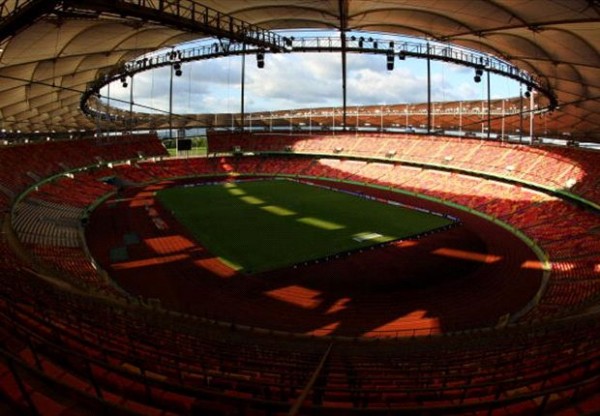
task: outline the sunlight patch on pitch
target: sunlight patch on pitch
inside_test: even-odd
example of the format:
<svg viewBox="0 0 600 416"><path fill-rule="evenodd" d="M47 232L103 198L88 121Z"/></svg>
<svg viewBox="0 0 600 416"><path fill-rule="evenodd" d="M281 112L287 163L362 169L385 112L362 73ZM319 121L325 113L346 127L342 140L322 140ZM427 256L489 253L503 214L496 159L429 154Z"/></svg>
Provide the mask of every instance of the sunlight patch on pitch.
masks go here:
<svg viewBox="0 0 600 416"><path fill-rule="evenodd" d="M260 207L261 209L273 214L280 216L292 216L297 214L296 212L282 207L271 205L266 206Z"/></svg>
<svg viewBox="0 0 600 416"><path fill-rule="evenodd" d="M227 190L229 193L236 196L245 195L246 193L245 191L239 188L231 188Z"/></svg>
<svg viewBox="0 0 600 416"><path fill-rule="evenodd" d="M252 205L260 205L264 203L265 203L265 201L259 198L252 196L244 196L239 199L242 200L242 201Z"/></svg>
<svg viewBox="0 0 600 416"><path fill-rule="evenodd" d="M336 230L345 228L345 226L328 221L322 219L311 217L304 217L297 220L298 222L309 225L315 227L327 230Z"/></svg>

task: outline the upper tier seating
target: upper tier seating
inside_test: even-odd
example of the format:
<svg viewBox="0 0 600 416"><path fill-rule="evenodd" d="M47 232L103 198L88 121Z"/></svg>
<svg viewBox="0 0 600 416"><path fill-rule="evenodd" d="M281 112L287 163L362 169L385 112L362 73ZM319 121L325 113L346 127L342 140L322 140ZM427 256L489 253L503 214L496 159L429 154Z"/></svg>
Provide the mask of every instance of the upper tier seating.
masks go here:
<svg viewBox="0 0 600 416"><path fill-rule="evenodd" d="M600 204L600 190L597 179L600 175L600 164L594 161L599 157L596 151L554 146L533 146L466 138L457 138L408 134L320 134L316 135L299 134L295 135L277 134L251 134L211 133L209 137L209 153L231 153L233 148L245 151L310 153L386 159L422 164L426 164L486 173L509 179L537 184L556 190L566 190Z"/></svg>
<svg viewBox="0 0 600 416"><path fill-rule="evenodd" d="M164 156L168 154L156 135L130 135L77 140L73 141L56 141L4 147L0 149L0 192L4 189L15 195L43 179L73 169L101 164L111 161L116 161Z"/></svg>

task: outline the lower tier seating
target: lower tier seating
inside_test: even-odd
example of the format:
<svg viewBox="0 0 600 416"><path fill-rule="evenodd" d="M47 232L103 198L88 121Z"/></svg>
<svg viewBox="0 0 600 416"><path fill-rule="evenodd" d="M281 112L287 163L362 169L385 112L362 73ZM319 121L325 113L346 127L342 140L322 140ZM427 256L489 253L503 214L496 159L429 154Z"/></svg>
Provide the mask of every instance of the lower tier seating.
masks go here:
<svg viewBox="0 0 600 416"><path fill-rule="evenodd" d="M556 197L527 188L454 172L418 168L391 161L350 161L340 157L263 157L186 159L130 164L84 172L41 186L19 203L12 225L33 255L72 277L62 280L56 275L42 277L8 247L9 234L0 234L0 397L15 414L65 415L70 414L145 414L284 415L298 403L302 415L335 415L352 413L469 414L591 414L600 408L600 322L594 310L600 291L600 248L596 232L600 226L599 216ZM101 181L108 176L120 177L127 185L173 177L226 174L283 174L344 180L347 187L361 181L383 189L398 188L450 201L484 213L525 231L550 257L551 271L546 289L536 305L517 325L414 339L366 341L304 337L242 329L234 325L223 326L215 321L167 312L133 296L125 296L96 274L72 236L57 238L57 228L76 221L82 210L114 188ZM409 145L420 158L435 158L455 149L453 142L446 143L434 156L419 151L416 142ZM8 187L17 191L31 183L17 178ZM389 142L371 144L379 153L389 148ZM325 143L303 143L302 148L314 150ZM73 279L85 280L86 286L73 285ZM49 174L42 165L35 169L41 175ZM507 150L504 159L517 157ZM66 191L80 185L82 192ZM518 164L530 163L525 156ZM106 289L88 291L90 287Z"/></svg>

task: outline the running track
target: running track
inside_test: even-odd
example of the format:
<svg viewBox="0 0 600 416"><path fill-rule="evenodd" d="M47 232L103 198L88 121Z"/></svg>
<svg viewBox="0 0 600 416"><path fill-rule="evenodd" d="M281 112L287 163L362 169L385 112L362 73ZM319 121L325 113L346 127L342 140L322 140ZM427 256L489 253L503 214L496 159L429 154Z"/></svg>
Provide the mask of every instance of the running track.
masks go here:
<svg viewBox="0 0 600 416"><path fill-rule="evenodd" d="M429 201L365 187L360 191L460 217L461 226L413 241L406 241L322 263L249 276L235 273L195 242L180 224L153 199L154 191L176 184L166 181L158 184L128 190L125 194L104 204L94 212L87 230L88 245L93 255L118 284L133 295L160 299L162 307L243 325L315 335L370 336L397 336L448 332L495 325L503 315L519 311L535 294L541 283L542 274L536 256L523 242L506 230L477 216ZM123 245L123 235L134 232L140 237L140 243L128 246L129 260L117 263L110 263L109 252L112 247Z"/></svg>

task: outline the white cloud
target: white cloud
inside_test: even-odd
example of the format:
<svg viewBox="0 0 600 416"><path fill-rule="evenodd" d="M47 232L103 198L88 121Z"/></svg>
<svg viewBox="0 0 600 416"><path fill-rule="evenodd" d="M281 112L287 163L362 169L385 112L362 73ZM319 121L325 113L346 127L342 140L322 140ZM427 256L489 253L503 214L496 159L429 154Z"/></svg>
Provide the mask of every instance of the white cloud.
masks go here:
<svg viewBox="0 0 600 416"><path fill-rule="evenodd" d="M350 73L349 93L348 95L353 105L388 104L421 101L425 98L426 100L425 80L422 76L417 75L407 68L400 68L393 71L374 71L370 69L363 69Z"/></svg>
<svg viewBox="0 0 600 416"><path fill-rule="evenodd" d="M474 72L473 68L455 64L453 63L443 63L445 70L450 72L451 73L456 74L471 75L471 77Z"/></svg>
<svg viewBox="0 0 600 416"><path fill-rule="evenodd" d="M252 106L256 110L260 110L336 105L340 104L341 76L339 63L334 55L301 54L291 55L267 55L265 59L265 68L247 67L246 89L247 97L251 97Z"/></svg>
<svg viewBox="0 0 600 416"><path fill-rule="evenodd" d="M339 53L331 54L269 54L265 55L265 67L258 70L255 56L246 56L245 108L248 112L298 108L342 106L342 86L341 61ZM411 58L401 61L395 58L393 71L386 70L386 55L349 54L347 60L348 75L347 82L348 105L370 105L424 102L427 98L426 61ZM240 108L241 82L241 57L228 57L182 65L183 76L174 78L173 88L174 111L181 113L219 113L238 112ZM474 83L472 69L432 61L432 97L434 101L444 101L479 99L486 94L484 85ZM135 75L135 103L168 111L170 68L162 68L155 71ZM117 82L111 86L111 99L129 101L129 88L124 88ZM493 96L502 95L500 89L506 82L493 82Z"/></svg>

